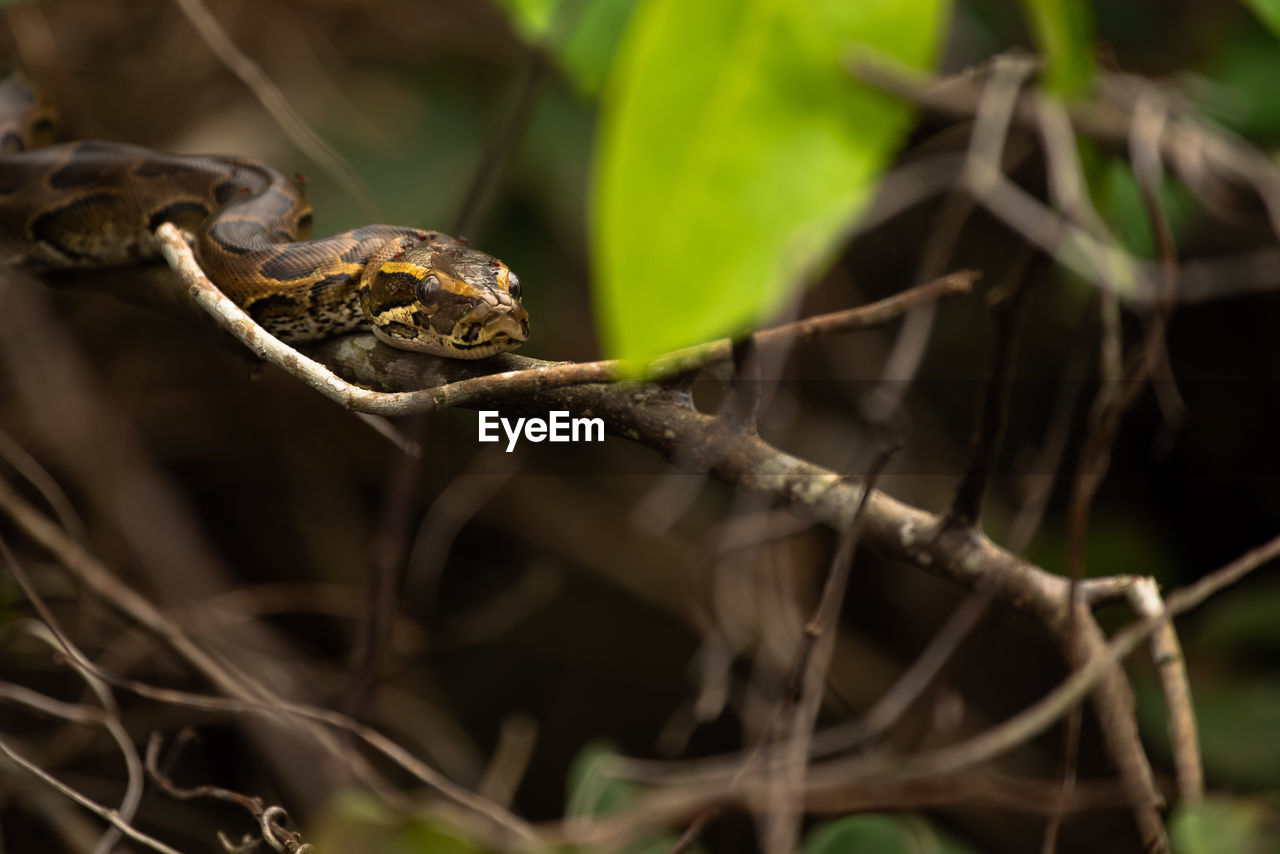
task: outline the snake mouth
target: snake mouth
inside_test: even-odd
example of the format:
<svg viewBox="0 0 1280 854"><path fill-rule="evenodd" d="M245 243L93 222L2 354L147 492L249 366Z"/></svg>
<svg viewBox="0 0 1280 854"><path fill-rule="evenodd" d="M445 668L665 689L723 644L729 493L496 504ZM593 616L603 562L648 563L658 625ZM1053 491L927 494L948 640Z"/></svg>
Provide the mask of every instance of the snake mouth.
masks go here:
<svg viewBox="0 0 1280 854"><path fill-rule="evenodd" d="M529 332L528 314L520 310L518 314L507 311L487 311L480 317L468 317L457 323L447 338L440 341L440 348L432 347L428 351L463 359L481 359L513 350L527 339Z"/></svg>
<svg viewBox="0 0 1280 854"><path fill-rule="evenodd" d="M522 310L517 314L507 311L490 311L479 317L465 318L455 326L451 337L454 342L463 347L482 345L498 342L511 342L513 346L523 342L528 338L529 328L527 314Z"/></svg>

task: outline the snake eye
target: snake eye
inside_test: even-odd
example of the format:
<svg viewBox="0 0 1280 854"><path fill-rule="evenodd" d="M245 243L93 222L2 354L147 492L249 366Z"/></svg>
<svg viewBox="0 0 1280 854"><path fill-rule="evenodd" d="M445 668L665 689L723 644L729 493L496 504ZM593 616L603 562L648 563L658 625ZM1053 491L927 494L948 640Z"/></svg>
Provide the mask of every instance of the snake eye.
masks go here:
<svg viewBox="0 0 1280 854"><path fill-rule="evenodd" d="M522 286L517 276L513 273L508 273L508 292L513 298L519 300L522 295Z"/></svg>
<svg viewBox="0 0 1280 854"><path fill-rule="evenodd" d="M418 283L416 293L418 301L424 304L429 304L432 300L432 293L440 287L440 283L438 277L434 274L430 274Z"/></svg>

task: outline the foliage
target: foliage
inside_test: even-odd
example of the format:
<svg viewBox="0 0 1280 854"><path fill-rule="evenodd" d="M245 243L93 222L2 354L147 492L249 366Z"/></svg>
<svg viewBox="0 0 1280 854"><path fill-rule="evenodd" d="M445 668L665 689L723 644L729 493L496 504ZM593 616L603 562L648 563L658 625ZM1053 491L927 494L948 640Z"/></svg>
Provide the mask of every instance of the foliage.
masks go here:
<svg viewBox="0 0 1280 854"><path fill-rule="evenodd" d="M1237 854L1270 854L1280 849L1280 836L1274 823L1275 807L1252 799L1214 799L1201 804L1179 808L1170 820L1170 834L1175 854L1217 854L1222 851Z"/></svg>
<svg viewBox="0 0 1280 854"><path fill-rule="evenodd" d="M920 820L903 816L866 814L853 816L817 826L811 831L802 850L802 854L973 854L974 849L946 837Z"/></svg>
<svg viewBox="0 0 1280 854"><path fill-rule="evenodd" d="M578 91L585 95L594 95L599 91L615 54L625 26L638 0L498 0L498 4L506 10L514 27L532 44L546 47Z"/></svg>
<svg viewBox="0 0 1280 854"><path fill-rule="evenodd" d="M1245 4L1276 34L1280 36L1280 0L1245 0Z"/></svg>
<svg viewBox="0 0 1280 854"><path fill-rule="evenodd" d="M350 792L334 799L315 833L315 842L319 850L360 854L482 854L486 851L439 817L406 817L387 808L385 804L367 794Z"/></svg>
<svg viewBox="0 0 1280 854"><path fill-rule="evenodd" d="M780 309L797 283L821 269L870 197L874 183L905 131L909 114L905 107L854 83L846 65L860 47L873 46L880 56L919 67L931 62L947 9L939 0L849 3L838 0L786 5L766 0L710 0L696 4L651 0L640 6L631 22L604 97L596 166L594 256L596 309L606 349L619 357L641 357L714 337L739 333Z"/></svg>
<svg viewBox="0 0 1280 854"><path fill-rule="evenodd" d="M1091 14L1083 0L1023 0L1023 6L1047 64L1045 86L1051 92L1067 97L1078 96L1084 92L1094 73L1094 43Z"/></svg>
<svg viewBox="0 0 1280 854"><path fill-rule="evenodd" d="M618 812L634 804L642 792L640 786L609 776L608 765L619 757L616 749L606 742L598 741L586 745L576 757L569 771L566 815L571 818L584 818ZM661 854L671 850L678 838L669 834L656 833L651 836L632 843L625 848L625 854ZM695 844L689 850L690 854L703 854L702 846Z"/></svg>

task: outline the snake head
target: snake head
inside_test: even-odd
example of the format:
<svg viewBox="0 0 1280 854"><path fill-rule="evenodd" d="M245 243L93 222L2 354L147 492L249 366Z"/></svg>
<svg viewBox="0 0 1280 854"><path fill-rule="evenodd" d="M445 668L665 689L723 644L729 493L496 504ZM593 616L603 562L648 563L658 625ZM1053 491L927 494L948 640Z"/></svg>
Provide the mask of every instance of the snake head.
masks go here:
<svg viewBox="0 0 1280 854"><path fill-rule="evenodd" d="M460 359L481 359L516 348L529 337L529 317L521 302L522 290L518 277L502 262L439 232L422 232L389 241L377 250L366 265L361 281L361 304L378 338L396 347Z"/></svg>

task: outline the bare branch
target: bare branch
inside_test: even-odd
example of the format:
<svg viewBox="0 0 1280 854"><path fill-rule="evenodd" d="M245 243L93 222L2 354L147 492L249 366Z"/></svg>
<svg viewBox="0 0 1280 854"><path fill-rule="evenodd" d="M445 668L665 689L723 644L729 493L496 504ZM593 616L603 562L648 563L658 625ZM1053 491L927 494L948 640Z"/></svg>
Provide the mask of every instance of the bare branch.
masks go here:
<svg viewBox="0 0 1280 854"><path fill-rule="evenodd" d="M835 645L835 630L859 542L867 501L881 472L892 454L892 450L880 454L872 465L864 491L848 528L842 532L817 605L804 628L774 729L782 738L781 748L764 766L775 793L766 812L764 849L771 854L785 854L796 849L800 828L799 820L812 733L824 693L824 686Z"/></svg>
<svg viewBox="0 0 1280 854"><path fill-rule="evenodd" d="M240 50L201 0L173 0L214 53L249 89L292 141L316 163L323 168L356 199L367 215L375 216L378 207L371 193L351 168L334 149L315 132L258 64Z"/></svg>
<svg viewBox="0 0 1280 854"><path fill-rule="evenodd" d="M1204 780L1196 719L1185 662L1177 634L1171 623L1165 623L1151 635L1151 652L1165 697L1169 735L1180 799L1185 804L1192 805L1200 802L1204 795ZM1129 601L1138 615L1149 618L1159 614L1165 609L1155 579L1146 577L1136 579L1127 588Z"/></svg>
<svg viewBox="0 0 1280 854"><path fill-rule="evenodd" d="M28 536L55 556L64 566L116 608L164 638L183 658L233 699L156 688L103 671L70 641L1 539L0 552L24 592L75 665L112 684L161 702L213 711L261 714L296 726L300 721L350 732L424 783L515 839L532 839L532 832L525 823L497 805L462 788L382 734L337 713L287 701L259 685L249 685L231 677L227 670L145 599L123 583L0 480L0 510ZM306 733L359 773L363 762L341 747L323 727L305 726Z"/></svg>
<svg viewBox="0 0 1280 854"><path fill-rule="evenodd" d="M201 270L179 230L165 222L156 231L165 257L186 285L192 298L257 356L299 377L311 388L348 409L385 415L401 415L536 392L563 386L614 381L633 377L637 371L615 360L581 363L555 363L526 360L515 362L530 367L462 379L414 392L376 392L347 382L332 371L271 336L211 283ZM819 336L872 328L888 322L916 305L969 292L979 274L963 270L866 306L803 320L757 333L754 337L761 347L777 347L794 340L805 341ZM653 378L668 377L732 359L732 346L727 338L669 353L652 360L644 373ZM443 374L473 371L477 368L462 366L455 360L421 357L439 363ZM489 364L515 361L513 356Z"/></svg>
<svg viewBox="0 0 1280 854"><path fill-rule="evenodd" d="M1042 732L1082 700L1091 689L1118 666L1143 641L1175 617L1196 607L1214 594L1236 583L1246 575L1280 556L1279 536L1168 597L1164 607L1157 612L1126 627L1047 696L1000 725L958 744L905 757L859 757L837 760L814 767L814 782L834 786L865 779L903 779L955 771L985 763Z"/></svg>
<svg viewBox="0 0 1280 854"><path fill-rule="evenodd" d="M996 322L996 335L992 348L990 373L984 392L979 418L975 426L970 459L956 492L945 523L971 529L980 521L984 498L995 470L1008 416L1014 372L1015 354L1022 314L1029 288L1026 278L1030 251L1026 248L1013 266L1007 288L990 295Z"/></svg>
<svg viewBox="0 0 1280 854"><path fill-rule="evenodd" d="M113 810L94 801L47 773L37 765L16 752L6 741L0 739L0 750L11 762L30 773L43 783L106 821L123 834L136 842L162 854L182 854L160 841L136 829Z"/></svg>

